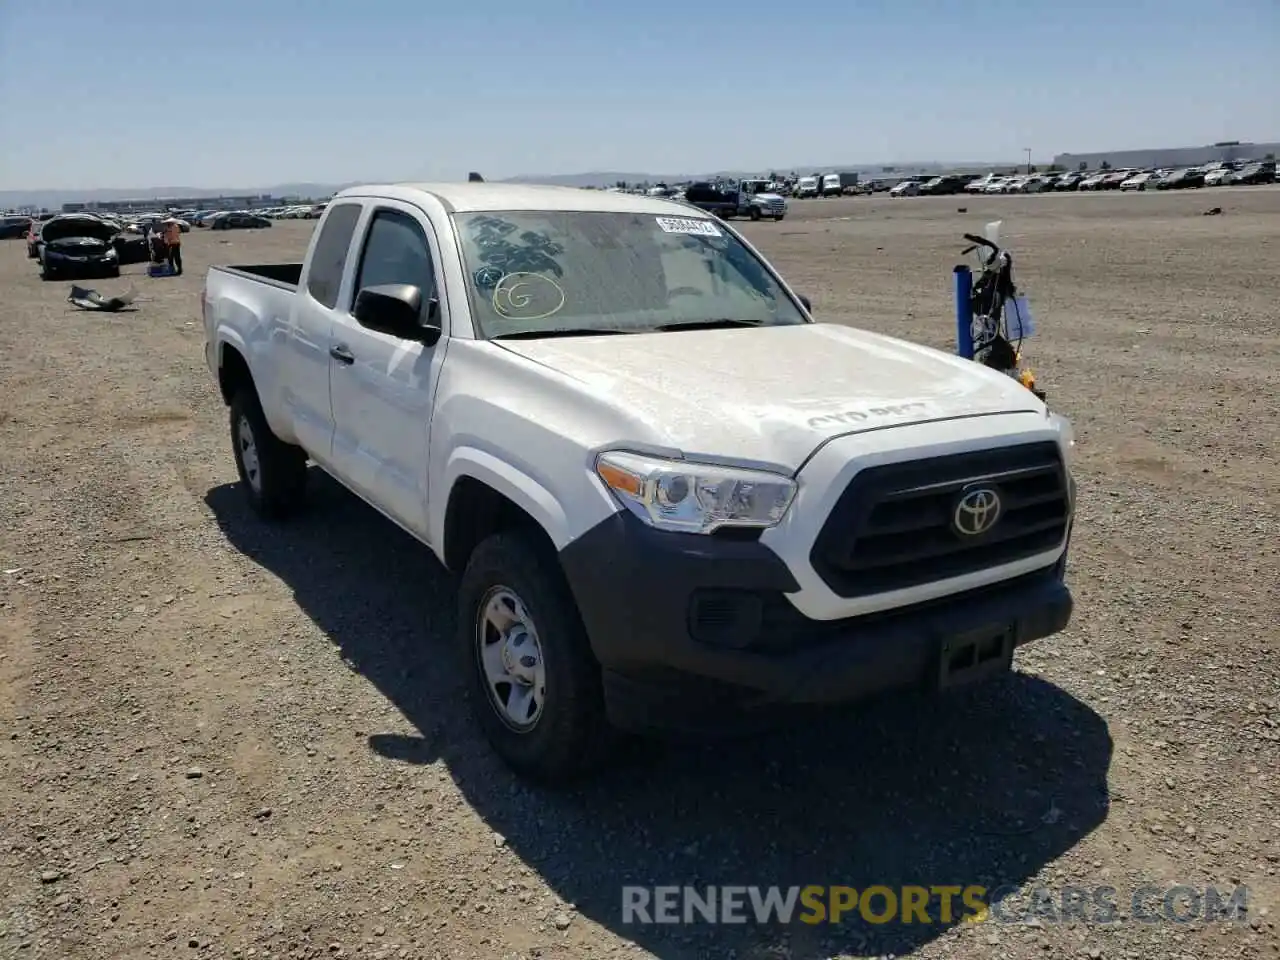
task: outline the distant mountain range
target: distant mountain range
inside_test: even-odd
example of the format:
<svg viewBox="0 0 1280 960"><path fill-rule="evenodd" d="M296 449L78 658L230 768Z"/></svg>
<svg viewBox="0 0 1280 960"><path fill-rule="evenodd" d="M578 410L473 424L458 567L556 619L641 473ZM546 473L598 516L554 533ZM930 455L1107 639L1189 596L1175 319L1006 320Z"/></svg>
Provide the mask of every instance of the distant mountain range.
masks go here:
<svg viewBox="0 0 1280 960"><path fill-rule="evenodd" d="M0 190L0 210L29 206L56 209L66 202L92 202L140 199L218 197L238 197L268 195L275 197L324 197L351 184L291 183L261 188L205 188L174 186L146 187L118 189L88 189L82 190L62 189Z"/></svg>
<svg viewBox="0 0 1280 960"><path fill-rule="evenodd" d="M353 184L298 182L255 188L236 187L204 188L175 186L77 190L63 189L0 190L0 210L31 206L56 210L65 202L114 201L128 199L143 199L258 196L315 198L324 197ZM761 170L688 173L653 173L603 171L572 174L526 175L509 178L500 182L558 185L582 187L604 187L619 183L677 183L717 177L751 177L770 173L770 169ZM961 171L1012 168L1019 164L918 162L914 163L844 165L838 164L770 168L776 173L857 172L865 176L895 176L954 170Z"/></svg>

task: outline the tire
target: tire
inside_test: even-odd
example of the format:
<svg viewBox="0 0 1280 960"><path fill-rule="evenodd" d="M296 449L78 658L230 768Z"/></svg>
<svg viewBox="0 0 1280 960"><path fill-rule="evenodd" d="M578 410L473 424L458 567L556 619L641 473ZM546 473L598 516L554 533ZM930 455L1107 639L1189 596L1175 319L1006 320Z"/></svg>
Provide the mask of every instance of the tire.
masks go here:
<svg viewBox="0 0 1280 960"><path fill-rule="evenodd" d="M121 273L119 266L116 266L107 272L107 277L109 278L116 279L120 277Z"/></svg>
<svg viewBox="0 0 1280 960"><path fill-rule="evenodd" d="M41 262L41 266L40 279L43 281L52 281L56 279L56 272L42 261Z"/></svg>
<svg viewBox="0 0 1280 960"><path fill-rule="evenodd" d="M749 219L753 222L759 221L761 218L761 213L759 208L754 206L749 209Z"/></svg>
<svg viewBox="0 0 1280 960"><path fill-rule="evenodd" d="M776 222L780 222L784 219L784 215L778 215L774 218Z"/></svg>
<svg viewBox="0 0 1280 960"><path fill-rule="evenodd" d="M599 667L592 654L580 616L551 545L538 534L508 530L484 540L473 553L461 579L458 610L459 650L465 659L464 668L472 712L491 747L512 770L525 779L549 787L568 785L601 767L616 737L607 722ZM529 708L512 717L505 706L518 689L532 691ZM506 616L514 618L502 640L491 613L505 609ZM490 681L505 672L512 682ZM492 673L485 668L486 659L497 667ZM522 676L510 673L510 667L520 668ZM488 659L481 651L492 650Z"/></svg>
<svg viewBox="0 0 1280 960"><path fill-rule="evenodd" d="M282 519L298 511L303 506L307 474L305 453L301 448L281 442L270 429L256 394L250 386L236 392L230 404L229 423L236 468L250 506L262 518L268 520Z"/></svg>

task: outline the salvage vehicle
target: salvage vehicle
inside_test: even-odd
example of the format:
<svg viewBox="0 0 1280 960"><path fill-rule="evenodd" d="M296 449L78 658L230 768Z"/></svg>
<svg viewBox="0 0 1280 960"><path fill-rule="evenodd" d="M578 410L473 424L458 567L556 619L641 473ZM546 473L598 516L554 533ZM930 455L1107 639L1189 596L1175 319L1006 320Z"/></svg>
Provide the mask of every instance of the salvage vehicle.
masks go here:
<svg viewBox="0 0 1280 960"><path fill-rule="evenodd" d="M151 251L147 238L141 235L123 231L113 239L112 245L117 255L120 266L151 262Z"/></svg>
<svg viewBox="0 0 1280 960"><path fill-rule="evenodd" d="M270 228L272 224L271 220L258 215L239 211L231 211L216 214L205 222L210 230L245 229L255 229Z"/></svg>
<svg viewBox="0 0 1280 960"><path fill-rule="evenodd" d="M781 221L787 212L787 201L774 190L771 181L759 179L746 179L733 182L714 183L710 182L694 182L685 189L683 201L725 219L743 216L755 221L765 218Z"/></svg>
<svg viewBox="0 0 1280 960"><path fill-rule="evenodd" d="M1121 192L1127 192L1131 190L1144 191L1158 182L1159 176L1155 170L1136 173L1122 181L1120 185Z"/></svg>
<svg viewBox="0 0 1280 960"><path fill-rule="evenodd" d="M919 194L930 196L953 195L963 193L969 181L965 177L957 175L946 175L935 177L919 186Z"/></svg>
<svg viewBox="0 0 1280 960"><path fill-rule="evenodd" d="M2 216L0 220L0 239L20 239L27 237L33 222L31 216Z"/></svg>
<svg viewBox="0 0 1280 960"><path fill-rule="evenodd" d="M820 194L820 182L818 176L802 176L797 182L794 194L797 198L817 198Z"/></svg>
<svg viewBox="0 0 1280 960"><path fill-rule="evenodd" d="M300 263L212 267L202 293L206 361L228 409L232 451L244 496L265 522L284 519L303 506L310 461L428 547L458 579L456 655L478 723L497 754L520 775L546 783L565 782L609 759L617 732L734 733L786 704L846 702L905 688L944 689L1008 672L1015 647L1063 630L1073 609L1064 575L1075 505L1071 425L1019 382L988 366L901 340L814 319L810 306L732 226L683 203L625 194L554 187L469 182L352 187L332 199Z"/></svg>
<svg viewBox="0 0 1280 960"><path fill-rule="evenodd" d="M1205 174L1197 168L1183 168L1174 171L1166 176L1154 182L1154 186L1159 190L1172 190L1198 188L1205 186Z"/></svg>
<svg viewBox="0 0 1280 960"><path fill-rule="evenodd" d="M1232 179L1232 184L1249 185L1271 183L1276 182L1276 162L1273 160L1250 163L1246 164Z"/></svg>
<svg viewBox="0 0 1280 960"><path fill-rule="evenodd" d="M42 225L36 245L36 257L40 264L42 280L67 279L79 279L93 277L119 277L121 264L112 243L119 232L119 225L93 214L74 213L55 216Z"/></svg>
<svg viewBox="0 0 1280 960"><path fill-rule="evenodd" d="M1204 186L1209 187L1229 185L1236 175L1237 171L1233 166L1225 165L1206 172L1204 180Z"/></svg>

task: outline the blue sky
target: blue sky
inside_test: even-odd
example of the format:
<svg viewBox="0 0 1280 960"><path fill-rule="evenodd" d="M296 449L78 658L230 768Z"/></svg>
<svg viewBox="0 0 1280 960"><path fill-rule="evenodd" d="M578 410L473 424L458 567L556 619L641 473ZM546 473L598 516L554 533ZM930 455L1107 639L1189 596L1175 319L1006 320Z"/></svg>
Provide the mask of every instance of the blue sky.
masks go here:
<svg viewBox="0 0 1280 960"><path fill-rule="evenodd" d="M112 0L0 1L0 190L150 186L267 186L282 182L458 178L475 168L490 176L611 170L677 173L816 164L920 160L1018 160L1025 146L1045 162L1055 153L1280 138L1280 0L858 0L654 2L622 5L551 0L360 0L212 0L208 2Z"/></svg>

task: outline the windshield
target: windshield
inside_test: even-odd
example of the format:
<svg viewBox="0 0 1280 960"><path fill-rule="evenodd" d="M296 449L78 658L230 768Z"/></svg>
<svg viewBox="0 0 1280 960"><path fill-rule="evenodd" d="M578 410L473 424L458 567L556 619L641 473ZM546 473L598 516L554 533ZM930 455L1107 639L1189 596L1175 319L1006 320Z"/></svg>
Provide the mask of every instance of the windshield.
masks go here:
<svg viewBox="0 0 1280 960"><path fill-rule="evenodd" d="M676 325L734 322L764 325L789 325L809 322L765 266L714 219L611 212L520 211L455 214L472 309L480 335L487 337L557 331L641 332Z"/></svg>

